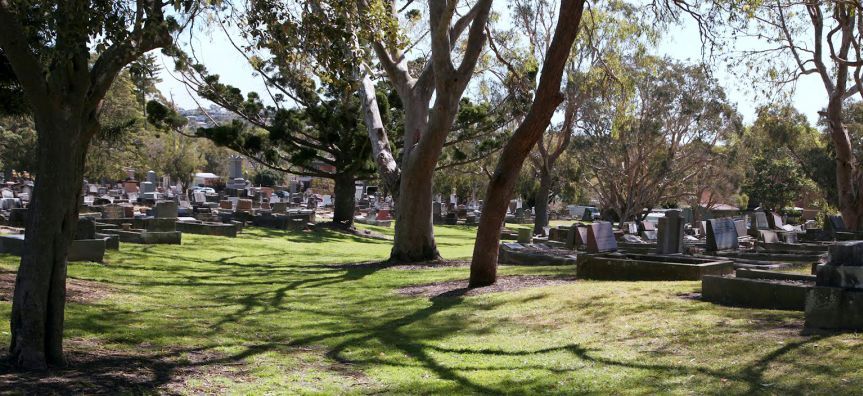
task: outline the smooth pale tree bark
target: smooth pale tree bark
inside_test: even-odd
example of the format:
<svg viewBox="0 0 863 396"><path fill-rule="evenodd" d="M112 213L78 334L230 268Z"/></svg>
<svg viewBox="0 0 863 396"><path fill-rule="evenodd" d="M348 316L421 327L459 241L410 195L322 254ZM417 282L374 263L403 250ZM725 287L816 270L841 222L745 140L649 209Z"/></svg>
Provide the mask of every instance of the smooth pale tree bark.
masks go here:
<svg viewBox="0 0 863 396"><path fill-rule="evenodd" d="M429 20L431 44L431 56L416 79L410 72L406 55L400 48L377 42L371 44L392 85L402 101L405 113L404 146L400 169L400 178L397 195L394 242L390 260L404 263L440 259L434 236L432 214L432 187L433 175L440 155L458 110L458 103L469 82L485 43L485 28L491 8L491 0L478 0L467 13L453 22L458 1L429 1ZM453 49L462 33L467 29L468 33L460 63L456 66L453 62ZM380 132L370 130L371 141L381 141ZM376 152L377 163L391 164L388 157L383 158ZM392 18L398 18L395 3L391 2ZM372 144L382 151L386 151L382 144ZM429 104L433 96L435 100L430 109Z"/></svg>
<svg viewBox="0 0 863 396"><path fill-rule="evenodd" d="M544 59L539 83L534 100L526 117L502 150L499 161L488 187L485 202L480 220L471 266L469 287L479 287L493 284L496 280L497 261L500 238L500 229L505 217L506 210L520 169L526 157L547 128L554 113L564 97L560 90L563 71L579 29L582 15L584 10L585 0L562 0L553 38Z"/></svg>
<svg viewBox="0 0 863 396"><path fill-rule="evenodd" d="M362 103L364 118L372 148L372 154L382 181L384 185L397 202L399 186L400 170L391 150L387 133L380 112L376 96L374 85L368 72L363 68L359 92Z"/></svg>
<svg viewBox="0 0 863 396"><path fill-rule="evenodd" d="M49 365L64 365L62 342L65 298L66 260L67 252L77 225L78 201L83 179L84 160L90 140L100 128L98 117L105 94L122 68L149 50L171 44L171 35L165 23L161 2L140 1L135 23L127 38L113 43L101 53L91 67L90 39L87 29L91 17L88 2L58 3L56 13L66 16L52 26L57 35L49 57L39 57L42 48L34 48L21 22L27 19L7 0L0 0L0 46L5 52L31 106L38 136L38 163L36 171L36 183L29 209L26 231L26 242L17 275L12 308L10 357L15 364L25 369L45 369Z"/></svg>

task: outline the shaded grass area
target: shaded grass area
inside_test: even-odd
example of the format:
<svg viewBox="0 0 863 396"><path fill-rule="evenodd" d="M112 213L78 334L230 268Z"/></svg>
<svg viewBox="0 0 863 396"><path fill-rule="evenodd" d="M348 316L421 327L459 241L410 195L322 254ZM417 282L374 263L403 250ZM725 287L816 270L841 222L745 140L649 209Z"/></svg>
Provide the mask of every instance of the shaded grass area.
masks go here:
<svg viewBox="0 0 863 396"><path fill-rule="evenodd" d="M409 286L466 279L469 269L463 266L405 268L367 264L387 258L391 242L349 236L331 231L289 232L251 228L235 239L184 234L183 245L146 246L123 244L120 252L109 252L105 265L71 263L69 278L101 283L112 290L105 298L67 305L66 332L70 354L77 357L95 349L103 351L104 363L91 363L103 376L92 376L74 391L99 390L94 382L122 379L123 372L111 377L109 367L121 367L131 355L142 368L136 386L118 389L136 391L151 389L183 393L406 393L568 394L577 393L769 393L781 394L858 392L863 386L863 337L857 334L801 336L803 313L722 307L684 297L700 290L700 282L612 282L580 281L471 296L456 292L431 297L399 295L396 290ZM475 227L444 226L435 228L441 253L448 258L463 258L471 255ZM501 275L572 277L573 267L514 267L501 267ZM0 269L15 270L18 258L0 255ZM0 300L0 320L8 322L11 304ZM0 343L9 344L9 330L0 332ZM0 375L0 388L12 377ZM392 230L363 226L386 234Z"/></svg>

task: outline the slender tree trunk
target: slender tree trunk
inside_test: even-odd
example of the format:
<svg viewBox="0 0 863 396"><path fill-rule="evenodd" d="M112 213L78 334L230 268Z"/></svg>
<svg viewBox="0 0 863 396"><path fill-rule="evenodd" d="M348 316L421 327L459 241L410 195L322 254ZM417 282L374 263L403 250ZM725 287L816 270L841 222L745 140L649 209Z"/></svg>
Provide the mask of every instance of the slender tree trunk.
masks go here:
<svg viewBox="0 0 863 396"><path fill-rule="evenodd" d="M398 186L400 179L400 170L392 154L387 133L383 123L376 97L376 93L373 82L367 72L362 71L361 82L359 92L361 96L365 123L372 147L372 153L377 166L378 172L384 185L393 197L395 202L399 190Z"/></svg>
<svg viewBox="0 0 863 396"><path fill-rule="evenodd" d="M334 208L333 223L347 227L351 226L353 222L355 209L355 194L356 190L354 177L351 175L340 174L335 177L334 182Z"/></svg>
<svg viewBox="0 0 863 396"><path fill-rule="evenodd" d="M527 115L502 150L497 166L487 189L486 200L480 220L472 259L469 286L478 287L493 284L496 280L497 261L500 238L500 229L505 217L506 210L519 172L524 161L531 149L541 137L548 125L554 112L563 99L560 89L563 71L579 28L585 0L562 0L554 35L546 54L535 98Z"/></svg>
<svg viewBox="0 0 863 396"><path fill-rule="evenodd" d="M25 236L26 242L16 280L11 319L11 338L10 355L17 365L26 369L45 369L49 365L64 365L62 342L65 298L66 262L67 251L77 225L78 209L78 198L81 191L87 140L80 137L87 129L80 120L63 120L37 116L36 126L39 133L39 150L36 182L29 208Z"/></svg>
<svg viewBox="0 0 863 396"><path fill-rule="evenodd" d="M535 196L535 219L534 234L545 235L544 227L548 226L549 222L548 205L550 191L552 182L550 173L548 169L542 166L540 173L540 184Z"/></svg>
<svg viewBox="0 0 863 396"><path fill-rule="evenodd" d="M836 170L839 207L844 221L847 227L852 230L860 230L863 226L863 187L863 176L857 164L857 159L854 153L848 132L842 120L843 102L842 95L834 93L827 107L827 116L830 133L836 153Z"/></svg>

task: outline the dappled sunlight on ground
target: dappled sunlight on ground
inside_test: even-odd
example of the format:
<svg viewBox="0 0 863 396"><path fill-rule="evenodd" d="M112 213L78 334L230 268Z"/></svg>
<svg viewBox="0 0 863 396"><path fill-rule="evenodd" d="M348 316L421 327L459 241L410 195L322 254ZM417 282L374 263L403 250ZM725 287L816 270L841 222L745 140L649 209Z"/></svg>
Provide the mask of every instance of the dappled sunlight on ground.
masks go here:
<svg viewBox="0 0 863 396"><path fill-rule="evenodd" d="M557 282L470 296L459 292L401 295L398 289L467 279L467 265L402 267L375 264L387 258L391 242L350 236L331 231L297 232L249 229L236 239L184 234L183 246L123 244L120 252L110 252L104 265L71 263L69 277L103 284L112 291L108 298L69 303L66 318L67 347L80 359L90 347L106 351L104 363L87 363L97 371L130 358L138 363L142 385L130 389L158 388L170 392L296 393L301 392L348 393L562 393L751 392L786 393L859 391L863 385L863 337L855 334L801 336L802 313L729 308L680 297L700 290L699 282ZM448 259L465 258L471 253L475 227L436 227L440 252ZM500 267L503 276L571 277L573 267ZM0 255L0 269L15 270L17 258ZM8 321L11 302L1 301L0 319ZM8 344L9 331L0 334L0 342ZM391 235L392 229L367 227ZM0 386L13 377L0 375Z"/></svg>

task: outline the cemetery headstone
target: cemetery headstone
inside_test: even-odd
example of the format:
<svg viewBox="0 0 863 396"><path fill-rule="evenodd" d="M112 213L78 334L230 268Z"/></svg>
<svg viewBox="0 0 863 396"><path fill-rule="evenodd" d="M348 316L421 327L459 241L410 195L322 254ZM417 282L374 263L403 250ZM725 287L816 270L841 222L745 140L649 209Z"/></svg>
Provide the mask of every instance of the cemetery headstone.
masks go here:
<svg viewBox="0 0 863 396"><path fill-rule="evenodd" d="M252 209L252 200L250 199L238 199L236 209L236 211L241 212L250 212Z"/></svg>
<svg viewBox="0 0 863 396"><path fill-rule="evenodd" d="M598 221L587 226L587 246L586 246L588 253L595 253L612 252L617 250L617 242L614 235L612 227L612 223L603 221Z"/></svg>
<svg viewBox="0 0 863 396"><path fill-rule="evenodd" d="M768 221L767 216L764 212L754 212L754 222L752 226L754 229L759 230L770 229Z"/></svg>
<svg viewBox="0 0 863 396"><path fill-rule="evenodd" d="M760 230L757 232L759 232L761 239L764 243L776 243L780 242L780 241L776 232L771 230Z"/></svg>
<svg viewBox="0 0 863 396"><path fill-rule="evenodd" d="M161 201L157 202L153 209L153 217L158 218L177 218L178 214L178 206L176 202L172 201Z"/></svg>
<svg viewBox="0 0 863 396"><path fill-rule="evenodd" d="M641 232L641 237L646 240L651 241L656 241L658 236L658 232L655 230L645 230Z"/></svg>
<svg viewBox="0 0 863 396"><path fill-rule="evenodd" d="M827 216L827 220L825 223L825 227L828 231L833 232L842 232L847 231L846 226L842 217L838 215L831 215Z"/></svg>
<svg viewBox="0 0 863 396"><path fill-rule="evenodd" d="M141 192L145 194L155 192L155 184L151 182L147 181L141 183Z"/></svg>
<svg viewBox="0 0 863 396"><path fill-rule="evenodd" d="M660 217L659 220L657 251L658 254L682 254L684 251L684 220L680 215L680 211L667 211L664 217Z"/></svg>
<svg viewBox="0 0 863 396"><path fill-rule="evenodd" d="M738 220L734 220L735 225L738 236L738 237L743 236L747 234L746 227L746 220L740 219L736 219Z"/></svg>
<svg viewBox="0 0 863 396"><path fill-rule="evenodd" d="M146 177L146 181L154 185L157 183L157 176L155 171L151 170L147 172Z"/></svg>
<svg viewBox="0 0 863 396"><path fill-rule="evenodd" d="M738 249L739 245L736 227L732 218L720 218L718 219L711 219L707 221L707 251L718 251Z"/></svg>
<svg viewBox="0 0 863 396"><path fill-rule="evenodd" d="M125 217L125 213L123 207L119 205L104 205L101 210L102 214L102 218L109 219L116 219Z"/></svg>
<svg viewBox="0 0 863 396"><path fill-rule="evenodd" d="M95 239L95 235L96 231L95 222L92 218L84 217L78 219L77 226L74 239L78 240L89 239Z"/></svg>
<svg viewBox="0 0 863 396"><path fill-rule="evenodd" d="M526 228L519 228L518 233L517 242L523 244L527 244L531 243L532 237L532 233L530 229Z"/></svg>
<svg viewBox="0 0 863 396"><path fill-rule="evenodd" d="M767 219L769 228L774 229L781 229L784 223L783 222L782 217L778 214L774 212L769 212L771 213L766 214Z"/></svg>

